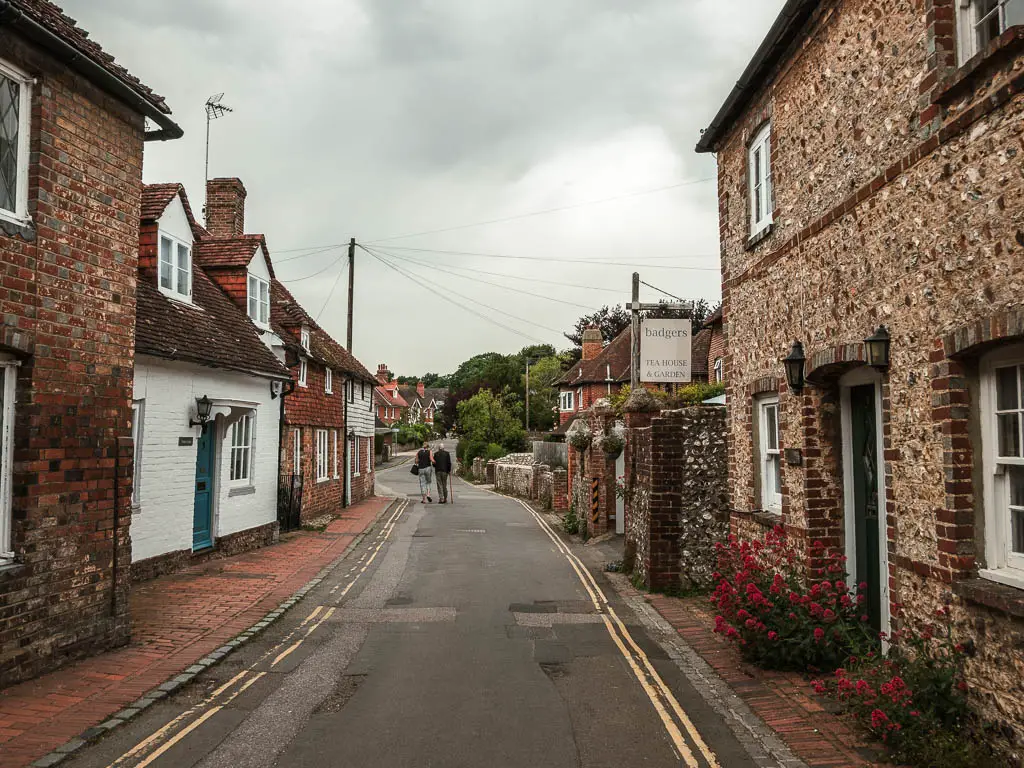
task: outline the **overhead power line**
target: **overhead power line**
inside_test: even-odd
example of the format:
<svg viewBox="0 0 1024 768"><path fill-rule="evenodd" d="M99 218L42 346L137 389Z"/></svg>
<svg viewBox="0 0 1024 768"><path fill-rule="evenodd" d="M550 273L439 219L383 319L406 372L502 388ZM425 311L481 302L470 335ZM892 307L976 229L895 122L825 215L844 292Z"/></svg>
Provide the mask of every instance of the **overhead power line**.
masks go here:
<svg viewBox="0 0 1024 768"><path fill-rule="evenodd" d="M320 318L327 307L336 289L341 278L346 272L348 270L340 270L322 307L315 317L315 322L319 322Z"/></svg>
<svg viewBox="0 0 1024 768"><path fill-rule="evenodd" d="M465 275L458 274L447 269L398 255L381 248L374 248L380 252L404 262L417 265L456 277L505 290L587 310L595 310L596 308L592 306L540 294Z"/></svg>
<svg viewBox="0 0 1024 768"><path fill-rule="evenodd" d="M340 256L321 269L309 275L303 277L286 279L278 278L282 283L294 283L314 278L330 269L342 261L343 256Z"/></svg>
<svg viewBox="0 0 1024 768"><path fill-rule="evenodd" d="M650 288L671 298L681 302L685 302L686 300L679 297L642 280L641 279L640 283Z"/></svg>
<svg viewBox="0 0 1024 768"><path fill-rule="evenodd" d="M405 277L439 298L487 322L528 340L539 343L546 343L540 339L498 321L488 316L478 312L455 301L443 293L439 293L410 273L392 264L382 257L370 251L364 246L360 245L361 248L374 258L399 274Z"/></svg>

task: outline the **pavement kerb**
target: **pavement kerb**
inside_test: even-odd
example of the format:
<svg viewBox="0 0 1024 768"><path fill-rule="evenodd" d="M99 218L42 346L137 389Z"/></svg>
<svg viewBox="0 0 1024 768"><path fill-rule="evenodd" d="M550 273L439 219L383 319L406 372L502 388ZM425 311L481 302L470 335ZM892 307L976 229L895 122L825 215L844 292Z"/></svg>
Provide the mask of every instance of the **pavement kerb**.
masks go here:
<svg viewBox="0 0 1024 768"><path fill-rule="evenodd" d="M276 622L348 558L352 551L376 528L379 521L396 507L404 499L394 498L353 540L338 557L319 571L317 575L252 626L240 633L216 650L195 662L183 672L174 675L145 693L140 698L98 725L93 726L31 763L32 768L50 768L58 765L81 749L98 741L115 729L130 721L141 714L153 704L192 681L198 675L219 663Z"/></svg>

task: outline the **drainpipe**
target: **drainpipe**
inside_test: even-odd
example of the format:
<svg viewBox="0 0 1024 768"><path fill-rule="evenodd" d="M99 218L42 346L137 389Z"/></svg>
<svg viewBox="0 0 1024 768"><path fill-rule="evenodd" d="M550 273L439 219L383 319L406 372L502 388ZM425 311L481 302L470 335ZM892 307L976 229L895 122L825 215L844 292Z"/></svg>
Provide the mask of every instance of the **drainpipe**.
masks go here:
<svg viewBox="0 0 1024 768"><path fill-rule="evenodd" d="M278 471L278 485L280 485L282 476L283 454L285 447L285 438L284 434L285 426L285 397L293 393L295 388L295 383L293 379L288 379L286 382L282 380L282 391L279 397L280 402L279 429Z"/></svg>
<svg viewBox="0 0 1024 768"><path fill-rule="evenodd" d="M112 571L111 576L112 582L110 606L111 617L117 617L117 590L119 543L119 509L120 449L123 438L115 436L115 443L113 497Z"/></svg>

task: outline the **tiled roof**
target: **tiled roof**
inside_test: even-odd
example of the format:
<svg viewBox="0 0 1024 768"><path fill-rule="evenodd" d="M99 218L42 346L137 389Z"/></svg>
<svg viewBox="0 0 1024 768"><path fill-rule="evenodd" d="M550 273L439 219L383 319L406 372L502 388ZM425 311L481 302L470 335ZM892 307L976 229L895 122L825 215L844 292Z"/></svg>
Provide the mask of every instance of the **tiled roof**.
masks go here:
<svg viewBox="0 0 1024 768"><path fill-rule="evenodd" d="M706 378L709 374L708 365L708 360L713 332L710 328L705 328L700 331L692 338L691 347L691 375Z"/></svg>
<svg viewBox="0 0 1024 768"><path fill-rule="evenodd" d="M396 390L388 390L380 386L376 386L375 391L384 404L390 407L408 407L409 403L404 400Z"/></svg>
<svg viewBox="0 0 1024 768"><path fill-rule="evenodd" d="M721 324L723 318L722 307L720 304L719 307L709 316L704 321L703 327L708 328L716 324Z"/></svg>
<svg viewBox="0 0 1024 768"><path fill-rule="evenodd" d="M76 21L63 13L62 9L46 0L9 0L10 4L23 12L30 18L67 43L107 72L137 92L155 107L165 114L171 114L163 97L157 94L131 74L95 42L90 40L86 31L77 26Z"/></svg>
<svg viewBox="0 0 1024 768"><path fill-rule="evenodd" d="M581 384L611 381L621 382L630 380L630 328L622 332L593 359L580 361L569 370L557 383L572 386Z"/></svg>
<svg viewBox="0 0 1024 768"><path fill-rule="evenodd" d="M272 278L274 275L273 266L270 259L264 236L260 234L248 234L227 238L205 238L195 246L195 258L199 264L208 269L247 267L257 249L262 248L267 259L267 266Z"/></svg>
<svg viewBox="0 0 1024 768"><path fill-rule="evenodd" d="M310 347L309 354L335 370L343 373L357 380L377 383L377 379L350 353L317 324L282 283L275 279L271 280L271 321L276 333L292 345L299 336L298 328L305 324L310 332Z"/></svg>
<svg viewBox="0 0 1024 768"><path fill-rule="evenodd" d="M447 388L425 388L424 393L424 401L429 403L430 401L444 402L448 394Z"/></svg>
<svg viewBox="0 0 1024 768"><path fill-rule="evenodd" d="M143 186L140 220L144 222L158 220L163 214L167 207L177 194L181 196L186 216L196 240L208 238L209 234L197 221L194 216L185 191L183 185L179 183L161 183L159 184L147 184Z"/></svg>
<svg viewBox="0 0 1024 768"><path fill-rule="evenodd" d="M581 415L577 413L572 416L563 424L558 425L555 429L552 430L551 434L561 436L565 436L570 428Z"/></svg>
<svg viewBox="0 0 1024 768"><path fill-rule="evenodd" d="M284 379L291 378L288 370L261 340L254 326L235 304L214 284L201 268L193 265L193 307L166 297L149 281L139 280L137 292L136 352L168 359L185 361L246 372L256 372Z"/></svg>

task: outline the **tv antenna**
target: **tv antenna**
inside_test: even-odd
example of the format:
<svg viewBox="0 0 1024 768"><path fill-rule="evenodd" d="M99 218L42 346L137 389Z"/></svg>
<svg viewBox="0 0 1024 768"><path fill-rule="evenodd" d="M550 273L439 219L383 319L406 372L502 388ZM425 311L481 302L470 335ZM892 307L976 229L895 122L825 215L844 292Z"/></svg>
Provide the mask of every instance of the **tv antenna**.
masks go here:
<svg viewBox="0 0 1024 768"><path fill-rule="evenodd" d="M210 136L210 125L211 121L219 118L234 110L230 107L221 103L224 93L220 93L210 97L205 104L206 116L207 116L206 127L206 161L205 180L209 182L209 158Z"/></svg>

